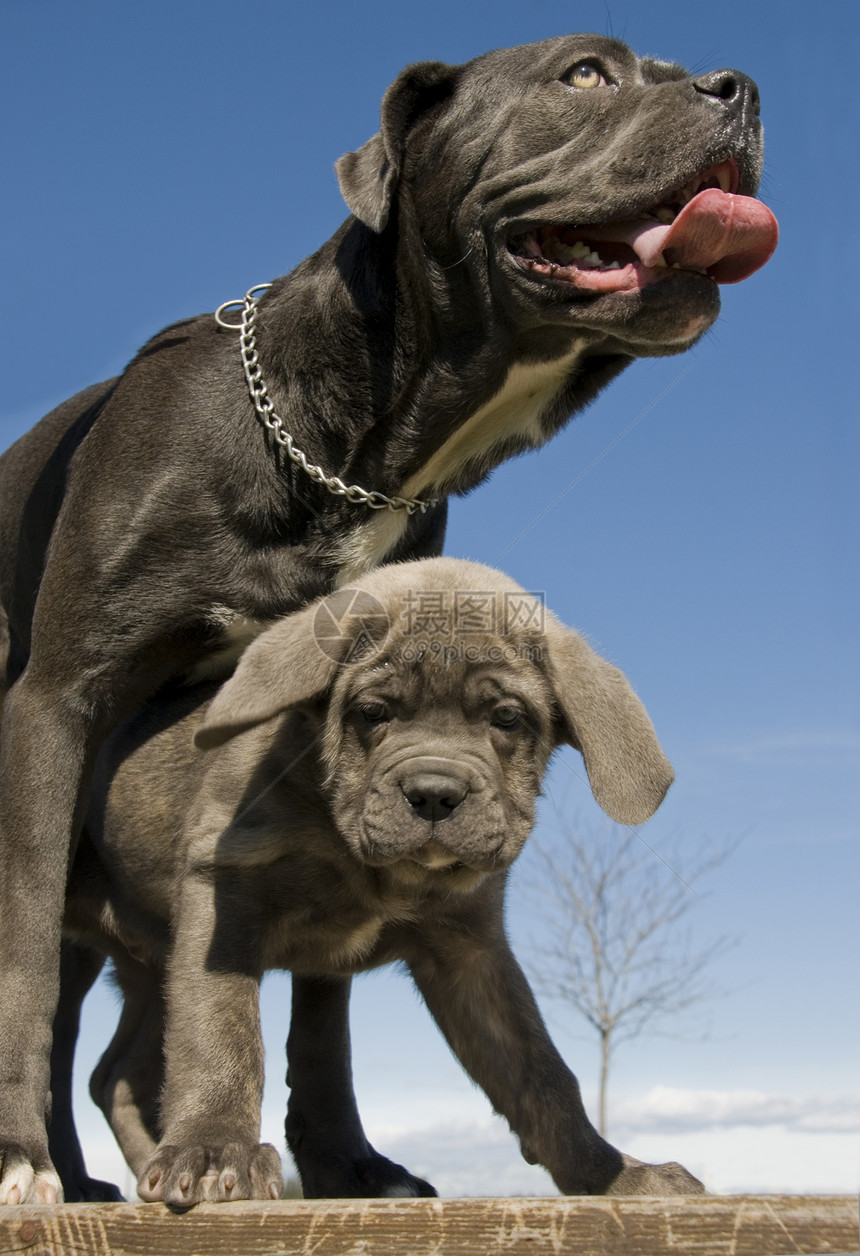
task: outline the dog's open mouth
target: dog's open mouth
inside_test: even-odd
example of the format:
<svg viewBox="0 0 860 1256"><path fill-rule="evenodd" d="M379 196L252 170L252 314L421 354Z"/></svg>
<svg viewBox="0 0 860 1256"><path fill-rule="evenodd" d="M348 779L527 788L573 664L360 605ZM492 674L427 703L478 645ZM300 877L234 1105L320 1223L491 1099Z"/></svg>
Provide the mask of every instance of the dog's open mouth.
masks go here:
<svg viewBox="0 0 860 1256"><path fill-rule="evenodd" d="M679 270L699 273L718 283L736 283L746 278L766 263L777 245L778 227L773 213L757 198L736 194L737 168L730 159L709 168L656 205L632 219L593 226L542 225L511 238L508 247L516 262L534 276L598 293L639 289Z"/></svg>

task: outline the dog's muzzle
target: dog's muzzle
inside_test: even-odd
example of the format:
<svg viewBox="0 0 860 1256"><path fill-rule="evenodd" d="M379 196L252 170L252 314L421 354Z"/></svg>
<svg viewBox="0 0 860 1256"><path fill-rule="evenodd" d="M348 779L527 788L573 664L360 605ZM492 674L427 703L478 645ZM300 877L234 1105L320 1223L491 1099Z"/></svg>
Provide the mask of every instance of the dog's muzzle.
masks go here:
<svg viewBox="0 0 860 1256"><path fill-rule="evenodd" d="M371 866L384 866L399 862L425 869L494 867L504 839L505 817L502 788L488 776L487 764L444 756L408 754L379 774L366 797L362 818L362 858Z"/></svg>
<svg viewBox="0 0 860 1256"><path fill-rule="evenodd" d="M415 817L432 824L440 823L450 818L469 792L469 783L460 770L454 770L455 766L447 761L434 759L412 764L409 771L400 779L400 788Z"/></svg>

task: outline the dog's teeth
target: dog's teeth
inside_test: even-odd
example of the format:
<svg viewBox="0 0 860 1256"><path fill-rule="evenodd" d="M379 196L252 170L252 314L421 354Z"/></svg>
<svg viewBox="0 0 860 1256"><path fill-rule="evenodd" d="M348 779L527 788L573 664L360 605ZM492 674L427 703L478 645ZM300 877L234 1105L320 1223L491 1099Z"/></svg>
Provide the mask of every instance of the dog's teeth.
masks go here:
<svg viewBox="0 0 860 1256"><path fill-rule="evenodd" d="M676 216L675 212L668 206L660 206L654 212L654 216L662 223L667 225L672 223Z"/></svg>
<svg viewBox="0 0 860 1256"><path fill-rule="evenodd" d="M658 267L667 268L667 264L662 252L655 263L655 266Z"/></svg>
<svg viewBox="0 0 860 1256"><path fill-rule="evenodd" d="M555 250L554 255L557 261L563 266L569 266L576 258L575 247L573 248L559 241Z"/></svg>
<svg viewBox="0 0 860 1256"><path fill-rule="evenodd" d="M683 270L693 273L698 273L703 275L707 275L707 271L703 268L691 266L684 266L678 262L672 264L672 269Z"/></svg>
<svg viewBox="0 0 860 1256"><path fill-rule="evenodd" d="M514 244L522 264L545 275L554 276L577 265L583 268L608 271L623 269L624 264L617 260L606 262L597 250L581 238L571 243L550 231L540 237L535 233L528 233L516 238Z"/></svg>

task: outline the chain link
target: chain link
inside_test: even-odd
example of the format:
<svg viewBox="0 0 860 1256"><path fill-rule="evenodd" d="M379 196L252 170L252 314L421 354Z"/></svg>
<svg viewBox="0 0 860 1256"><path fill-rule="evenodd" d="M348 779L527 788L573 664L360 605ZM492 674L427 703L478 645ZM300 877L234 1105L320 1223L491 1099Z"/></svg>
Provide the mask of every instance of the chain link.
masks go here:
<svg viewBox="0 0 860 1256"><path fill-rule="evenodd" d="M248 290L243 299L225 302L216 310L215 319L221 327L240 332L240 352L249 393L259 418L276 443L284 449L288 457L306 473L314 482L322 484L330 494L343 497L351 503L364 505L373 510L405 511L410 515L436 505L439 499L421 500L387 496L377 491L370 491L358 485L347 485L340 477L327 475L320 466L310 463L305 454L295 446L283 420L276 413L270 399L259 362L255 334L258 294L269 288L271 284L260 284ZM223 315L228 308L242 306L241 322L237 323L227 322Z"/></svg>

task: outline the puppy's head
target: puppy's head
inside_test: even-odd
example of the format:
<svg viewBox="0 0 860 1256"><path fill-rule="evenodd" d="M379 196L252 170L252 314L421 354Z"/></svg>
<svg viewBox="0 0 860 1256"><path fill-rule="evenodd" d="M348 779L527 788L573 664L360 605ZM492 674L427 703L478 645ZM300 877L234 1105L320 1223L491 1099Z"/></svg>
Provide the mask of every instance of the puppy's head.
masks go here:
<svg viewBox="0 0 860 1256"><path fill-rule="evenodd" d="M593 794L606 812L622 823L640 823L655 811L673 778L647 715L622 674L596 655L579 636L553 619L535 597L492 569L457 560L436 559L390 566L278 623L249 646L234 676L219 691L195 740L203 748L216 746L248 728L301 705L312 711L327 772L325 791L335 824L354 856L364 864L390 868L399 879L414 882L441 875L464 888L488 872L510 866L532 828L535 800L552 751L566 741L583 754Z"/></svg>

